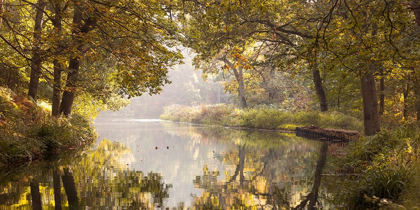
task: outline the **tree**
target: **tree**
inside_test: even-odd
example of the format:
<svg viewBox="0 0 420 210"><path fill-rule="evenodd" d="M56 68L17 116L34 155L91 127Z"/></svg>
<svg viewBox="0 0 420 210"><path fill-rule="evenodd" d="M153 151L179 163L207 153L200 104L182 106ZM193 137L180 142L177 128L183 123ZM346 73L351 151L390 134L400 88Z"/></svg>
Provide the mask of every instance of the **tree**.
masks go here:
<svg viewBox="0 0 420 210"><path fill-rule="evenodd" d="M80 66L80 57L84 55L82 51L85 47L86 35L95 27L97 20L95 17L90 16L85 20L82 26L82 12L78 5L80 5L79 1L75 1L74 4L73 24L72 35L73 42L75 45L76 52L74 53L77 55L72 55L69 62L66 86L64 90L60 107L60 112L67 116L71 113L71 110L75 96L76 87L76 83L78 79L79 70Z"/></svg>
<svg viewBox="0 0 420 210"><path fill-rule="evenodd" d="M243 56L240 47L235 47L231 50L227 49L221 52L214 56L213 60L210 61L205 59L202 59L198 56L195 57L195 64L196 68L202 69L205 74L213 73L214 74L218 72L219 68L230 74L234 76L237 86L236 90L237 90L239 104L241 108L247 108L247 101L246 97L245 88L244 72L249 71L252 67L248 64L248 60ZM218 64L221 61L222 65Z"/></svg>
<svg viewBox="0 0 420 210"><path fill-rule="evenodd" d="M62 83L62 79L63 65L60 59L60 56L65 46L63 46L62 33L62 22L63 16L62 18L64 8L62 8L62 1L53 1L52 4L54 15L53 24L55 32L58 36L56 40L54 51L55 49L54 55L53 66L54 64L53 71L53 87L52 100L51 98L52 104L52 116L58 116L60 113L60 107Z"/></svg>
<svg viewBox="0 0 420 210"><path fill-rule="evenodd" d="M41 195L39 189L39 184L36 180L32 180L30 184L30 188L32 200L32 205L34 210L41 210L42 208Z"/></svg>
<svg viewBox="0 0 420 210"><path fill-rule="evenodd" d="M21 64L19 71L24 73L23 69L30 63L32 68L29 95L35 99L37 98L39 84L46 84L48 91L52 91L52 96L48 97L53 103L52 115L57 116L60 112L69 115L77 95L92 95L95 101L108 102L112 97L138 96L145 92L152 94L158 93L163 85L169 83L166 75L169 68L181 62L182 56L176 47L180 38L177 24L171 20L168 12L171 2L163 4L154 0L140 2L134 1L98 1L94 0L72 1L63 1L59 0L49 1L41 0L36 4L26 0L13 5L2 2L1 6L7 11L1 17L5 27L0 36L5 53L11 51L15 58L1 61L6 65L13 67ZM35 25L32 34L28 33L31 25ZM28 46L30 46L32 56L28 55ZM104 62L108 65L97 65ZM63 97L59 98L62 91Z"/></svg>
<svg viewBox="0 0 420 210"><path fill-rule="evenodd" d="M245 2L239 1L217 1L204 3L199 1L186 1L182 6L187 14L183 20L185 24L184 30L187 35L186 45L190 47L196 51L201 60L211 60L217 54L227 48L228 49L238 45L244 45L251 41L257 42L261 46L268 44L274 49L275 53L268 53L263 55L269 58L267 60L276 61L271 64L274 68L278 67L276 60L283 59L295 59L303 54L309 56L308 51L308 44L302 44L308 40L312 40L315 36L312 31L307 29L314 25L308 21L309 25L304 22L300 14L312 13L313 11L311 4L298 1L291 1L287 4L275 1L249 1ZM321 105L322 112L328 109L324 90L322 84L322 80L319 74L319 70L313 69L314 81ZM284 11L285 15L279 16L278 11ZM238 80L238 90L242 86Z"/></svg>
<svg viewBox="0 0 420 210"><path fill-rule="evenodd" d="M42 63L42 59L40 54L41 48L41 39L43 23L44 22L43 18L45 10L47 3L45 0L38 0L36 6L35 27L34 25L32 54L31 63L31 72L28 93L29 96L36 100L38 90L40 74L41 74Z"/></svg>

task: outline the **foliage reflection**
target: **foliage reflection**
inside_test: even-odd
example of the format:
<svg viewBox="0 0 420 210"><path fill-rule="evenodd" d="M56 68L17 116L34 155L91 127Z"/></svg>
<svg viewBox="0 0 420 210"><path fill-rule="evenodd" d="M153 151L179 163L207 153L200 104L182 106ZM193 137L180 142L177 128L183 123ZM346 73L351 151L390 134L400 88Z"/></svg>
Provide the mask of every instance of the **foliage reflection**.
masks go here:
<svg viewBox="0 0 420 210"><path fill-rule="evenodd" d="M32 172L26 172L17 180L9 180L8 183L2 183L0 190L0 209L47 209L51 208L60 209L63 207L70 209L79 209L89 207L97 208L110 207L131 207L136 209L147 208L153 208L161 206L164 199L169 196L168 190L171 186L163 183L162 178L159 174L151 172L146 174L140 171L130 170L122 159L131 153L130 149L119 143L104 140L99 143L96 150L88 151L83 157L76 160L72 160L70 164L65 164L57 166L46 167ZM64 163L70 160L63 160Z"/></svg>
<svg viewBox="0 0 420 210"><path fill-rule="evenodd" d="M319 194L328 195L327 189L321 187L321 176L326 163L328 147L326 142L307 141L289 134L281 134L273 132L264 132L218 129L202 129L177 131L177 135L187 135L204 142L214 139L219 141L235 143L236 148L226 153L216 154L223 163L231 167L223 173L217 168L210 169L206 164L203 168L203 172L193 181L195 187L205 190L200 196L196 196L193 204L196 209L247 209L252 208L285 209L316 209L321 206L328 207L329 205L324 196L320 198Z"/></svg>

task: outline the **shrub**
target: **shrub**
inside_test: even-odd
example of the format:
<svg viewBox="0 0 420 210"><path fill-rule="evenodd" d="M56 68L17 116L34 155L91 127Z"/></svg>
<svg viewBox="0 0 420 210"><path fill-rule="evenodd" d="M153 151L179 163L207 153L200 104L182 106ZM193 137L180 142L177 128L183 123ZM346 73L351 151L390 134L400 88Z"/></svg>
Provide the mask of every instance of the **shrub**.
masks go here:
<svg viewBox="0 0 420 210"><path fill-rule="evenodd" d="M281 111L277 109L251 109L243 112L241 116L241 125L244 127L260 128L269 129L276 129L283 124L287 122L287 121L290 117L288 113Z"/></svg>
<svg viewBox="0 0 420 210"><path fill-rule="evenodd" d="M340 166L348 171L352 171L358 175L355 184L348 184L354 181L344 180L349 186L343 200L350 209L356 209L377 208L381 205L381 199L388 199L397 202L404 193L409 193L409 189L417 189L417 184L412 185L412 183L419 183L420 177L414 172L418 170L420 165L417 158L420 139L420 133L417 127L413 126L402 126L398 128L390 131L384 130L374 136L363 138L349 145L346 157L341 160Z"/></svg>
<svg viewBox="0 0 420 210"><path fill-rule="evenodd" d="M361 138L359 141L352 142L347 149L347 153L346 157L342 160L343 167L349 168L353 170L363 169L366 167L362 167L370 164L374 161L380 161L384 159L389 158L394 155L412 155L413 149L411 148L417 148L420 142L420 138L418 129L414 127L409 127L403 126L391 131L384 130L380 132L374 136Z"/></svg>
<svg viewBox="0 0 420 210"><path fill-rule="evenodd" d="M391 167L376 167L369 170L364 176L358 187L353 188L349 190L349 196L346 200L347 205L349 209L368 209L377 208L381 205L381 200L385 199L394 201L398 200L403 193L410 184L413 179L413 168L406 166L393 166Z"/></svg>
<svg viewBox="0 0 420 210"><path fill-rule="evenodd" d="M256 117L258 113L258 110L256 109L250 109L242 112L240 116L240 125L244 127L246 127L255 128L257 123L256 122Z"/></svg>
<svg viewBox="0 0 420 210"><path fill-rule="evenodd" d="M319 112L310 111L308 112L297 112L293 114L294 122L297 123L307 126L313 125L320 126L321 118L321 116Z"/></svg>
<svg viewBox="0 0 420 210"><path fill-rule="evenodd" d="M63 118L51 118L46 108L46 104L37 104L21 95L15 94L8 89L0 87L0 164L7 164L19 161L30 160L36 157L40 157L44 154L62 149L80 145L80 143L93 141L96 137L94 130L90 123L90 120L80 115L74 114L69 119Z"/></svg>

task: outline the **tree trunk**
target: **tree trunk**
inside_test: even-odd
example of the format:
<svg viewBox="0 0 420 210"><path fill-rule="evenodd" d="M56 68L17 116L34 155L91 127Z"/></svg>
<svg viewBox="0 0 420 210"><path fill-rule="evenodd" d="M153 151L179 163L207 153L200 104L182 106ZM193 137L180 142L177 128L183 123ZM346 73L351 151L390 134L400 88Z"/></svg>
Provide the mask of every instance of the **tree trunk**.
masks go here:
<svg viewBox="0 0 420 210"><path fill-rule="evenodd" d="M63 93L63 95L60 107L60 113L62 113L66 116L70 115L75 96L76 84L79 69L80 65L79 59L77 56L73 56L70 60L69 65L69 72L67 76L66 88L65 89ZM80 9L76 7L75 7L73 19L73 24L75 28L73 30L73 41L79 46L77 47L80 52L81 47L80 40L81 39L77 36L80 31L82 20L82 13Z"/></svg>
<svg viewBox="0 0 420 210"><path fill-rule="evenodd" d="M411 4L411 8L415 16L415 21L419 27L420 25L420 7L418 3L418 0L411 0L410 3Z"/></svg>
<svg viewBox="0 0 420 210"><path fill-rule="evenodd" d="M328 111L328 108L326 96L322 83L322 81L319 70L313 68L312 72L313 74L313 80L318 98L320 103L320 108L322 112Z"/></svg>
<svg viewBox="0 0 420 210"><path fill-rule="evenodd" d="M58 116L60 113L60 108L61 90L61 76L62 68L61 64L59 64L57 60L54 60L54 83L53 88L52 107L52 116Z"/></svg>
<svg viewBox="0 0 420 210"><path fill-rule="evenodd" d="M243 77L243 73L242 68L239 68L239 71L236 67L235 69L233 63L229 61L226 57L226 55L222 56L224 57L218 58L217 59L221 61L222 61L231 68L234 74L235 78L238 83L238 98L240 105L241 108L246 108L247 106L247 104L245 94L245 86Z"/></svg>
<svg viewBox="0 0 420 210"><path fill-rule="evenodd" d="M79 209L79 202L78 200L76 187L72 173L70 172L68 168L65 168L64 170L64 174L62 177L63 186L65 190L68 200L70 210L77 209Z"/></svg>
<svg viewBox="0 0 420 210"><path fill-rule="evenodd" d="M58 59L60 55L62 49L62 45L61 36L57 44L57 48L55 54L55 58L53 62L54 66L54 70L53 74L54 78L53 90L52 103L52 116L58 116L60 113L61 88L61 80L62 66ZM54 28L57 33L59 36L61 35L62 27L61 9L61 5L60 1L58 1L54 3L55 16L54 23Z"/></svg>
<svg viewBox="0 0 420 210"><path fill-rule="evenodd" d="M340 86L338 90L337 103L337 109L340 109L340 101L341 89Z"/></svg>
<svg viewBox="0 0 420 210"><path fill-rule="evenodd" d="M96 23L96 18L90 17L85 20L83 25L81 25L82 21L82 11L76 6L74 11L73 22L74 28L72 32L73 34L73 42L76 44L77 48L78 55L74 55L70 60L69 65L69 72L67 78L66 87L64 91L60 107L60 113L62 113L66 116L70 115L72 107L75 97L75 91L77 87L77 84L80 65L80 61L79 59L83 54L82 50L84 46L83 43L84 41L82 36L86 34L93 29ZM73 1L73 3L78 4L78 1Z"/></svg>
<svg viewBox="0 0 420 210"><path fill-rule="evenodd" d="M379 114L382 116L384 113L384 101L385 97L384 92L385 88L384 79L383 71L381 68L380 74L381 78L380 79L380 107Z"/></svg>
<svg viewBox="0 0 420 210"><path fill-rule="evenodd" d="M241 108L243 109L247 107L247 104L245 94L245 87L244 82L242 69L239 69L239 72L237 69L233 69L234 74L236 79L238 83L238 97L240 105Z"/></svg>
<svg viewBox="0 0 420 210"><path fill-rule="evenodd" d="M32 180L30 184L30 188L32 200L32 204L33 210L42 210L41 195L39 191L39 184L36 180Z"/></svg>
<svg viewBox="0 0 420 210"><path fill-rule="evenodd" d="M31 67L30 81L29 85L28 96L32 97L35 101L37 96L38 91L39 81L41 70L42 61L40 53L41 47L41 37L43 21L44 11L47 3L43 0L38 0L36 7L36 13L33 40Z"/></svg>
<svg viewBox="0 0 420 210"><path fill-rule="evenodd" d="M53 174L53 185L54 193L55 209L57 210L61 210L62 208L61 204L62 200L61 195L61 182L59 174L57 169L54 169Z"/></svg>
<svg viewBox="0 0 420 210"><path fill-rule="evenodd" d="M62 113L66 116L70 115L71 113L72 106L75 98L76 83L78 75L78 71L80 66L80 63L77 57L70 59L69 68L70 72L68 73L65 92L64 90L63 95L60 107L60 113Z"/></svg>
<svg viewBox="0 0 420 210"><path fill-rule="evenodd" d="M365 135L370 136L375 134L380 131L380 121L378 107L378 101L376 89L375 81L372 70L370 70L365 73L361 79L361 88L363 101L364 121Z"/></svg>

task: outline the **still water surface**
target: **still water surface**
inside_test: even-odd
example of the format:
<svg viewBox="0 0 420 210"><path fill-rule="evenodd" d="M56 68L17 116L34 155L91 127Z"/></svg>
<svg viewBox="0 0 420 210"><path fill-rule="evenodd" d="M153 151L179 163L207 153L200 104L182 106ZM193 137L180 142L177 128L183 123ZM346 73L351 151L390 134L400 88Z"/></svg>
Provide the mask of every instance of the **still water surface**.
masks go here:
<svg viewBox="0 0 420 210"><path fill-rule="evenodd" d="M61 205L63 209L182 209L188 208L197 209L231 209L255 207L257 209L287 209L317 201L325 210L329 208L328 200L331 196L325 181L320 181L322 169L326 168L327 145L316 141L303 139L290 134L281 134L274 132L248 131L188 125L154 120L118 120L101 118L95 124L99 137L93 147L77 153L64 154L49 161L13 169L0 169L0 209L30 209L38 207L49 210Z"/></svg>

